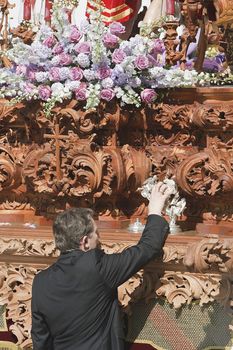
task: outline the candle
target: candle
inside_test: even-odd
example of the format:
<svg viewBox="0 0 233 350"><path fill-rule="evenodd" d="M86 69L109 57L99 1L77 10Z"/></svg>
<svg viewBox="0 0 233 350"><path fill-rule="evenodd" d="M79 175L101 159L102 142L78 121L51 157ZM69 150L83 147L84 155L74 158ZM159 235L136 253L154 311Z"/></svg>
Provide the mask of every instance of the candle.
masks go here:
<svg viewBox="0 0 233 350"><path fill-rule="evenodd" d="M24 0L23 16L23 19L27 21L29 21L31 18L31 1L29 0Z"/></svg>
<svg viewBox="0 0 233 350"><path fill-rule="evenodd" d="M49 22L50 24L51 20L51 15L52 5L52 1L50 0L46 0L45 5L45 13L44 18L45 22Z"/></svg>
<svg viewBox="0 0 233 350"><path fill-rule="evenodd" d="M175 0L166 0L166 14L169 15L174 15L175 13Z"/></svg>

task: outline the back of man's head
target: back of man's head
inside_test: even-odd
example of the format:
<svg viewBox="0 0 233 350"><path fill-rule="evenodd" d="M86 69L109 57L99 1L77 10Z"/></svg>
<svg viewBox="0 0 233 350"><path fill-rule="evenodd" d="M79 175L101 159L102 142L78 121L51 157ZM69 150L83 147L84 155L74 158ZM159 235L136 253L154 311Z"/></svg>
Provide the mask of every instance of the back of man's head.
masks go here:
<svg viewBox="0 0 233 350"><path fill-rule="evenodd" d="M56 248L58 248L62 253L66 251L79 248L81 238L89 235L94 231L93 211L87 208L73 208L65 211L59 214L56 218L53 224L53 233L54 235Z"/></svg>

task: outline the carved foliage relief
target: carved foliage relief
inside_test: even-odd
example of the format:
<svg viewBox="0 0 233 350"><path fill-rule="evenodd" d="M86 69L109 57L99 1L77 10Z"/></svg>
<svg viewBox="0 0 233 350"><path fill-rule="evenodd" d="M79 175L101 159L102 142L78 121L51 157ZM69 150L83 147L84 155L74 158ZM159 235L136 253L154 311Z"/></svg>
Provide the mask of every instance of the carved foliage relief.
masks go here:
<svg viewBox="0 0 233 350"><path fill-rule="evenodd" d="M201 196L207 204L210 196L214 201L218 197L219 206L226 201L226 196L233 191L232 156L233 132L233 115L232 102L222 102L213 100L203 103L197 102L191 90L190 97L186 92L182 103L182 92L171 98L165 93L164 103L159 103L152 106L139 109L121 107L116 103L102 105L95 111L86 111L82 105L73 100L55 108L50 119L46 118L39 103L29 106L23 103L12 106L1 100L0 119L0 198L1 208L20 209L30 208L36 211L38 215L48 215L73 204L83 205L84 201L97 210L99 216L108 213L112 218L123 215L127 216L146 215L145 202L134 193L151 174L157 174L160 179L167 177L175 177L190 208L195 196ZM187 217L191 214L186 209Z"/></svg>
<svg viewBox="0 0 233 350"><path fill-rule="evenodd" d="M163 261L153 261L122 285L119 289L119 300L126 314L131 312L131 304L141 299L148 300L157 296L164 297L176 308L194 301L202 305L214 300L229 307L232 299L232 282L230 277L233 267L233 240L221 240L210 238L187 245L167 243L164 249ZM46 265L41 258L41 263L27 263L27 257L49 257L53 260L58 254L52 241L1 238L1 242L0 285L0 305L6 305L8 319L14 321L10 329L15 335L20 346L25 350L31 343L30 335L31 321L31 314L30 307L32 282L35 275L40 269L46 269ZM113 243L106 241L102 246L107 253L120 252L134 243ZM25 256L24 264L13 263L16 255ZM11 263L4 263L4 256L10 258Z"/></svg>

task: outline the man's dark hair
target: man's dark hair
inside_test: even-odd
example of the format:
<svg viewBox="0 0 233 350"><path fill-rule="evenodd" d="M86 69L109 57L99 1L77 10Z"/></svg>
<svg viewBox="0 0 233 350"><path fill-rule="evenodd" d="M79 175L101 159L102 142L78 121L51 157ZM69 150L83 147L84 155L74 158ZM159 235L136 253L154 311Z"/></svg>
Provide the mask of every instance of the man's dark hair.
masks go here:
<svg viewBox="0 0 233 350"><path fill-rule="evenodd" d="M65 211L59 214L56 218L53 224L53 233L54 235L56 248L57 248L62 252L60 253L70 250L79 248L79 243L81 238L86 235L90 235L94 230L93 219L92 221L93 214L93 210L86 208L73 208Z"/></svg>

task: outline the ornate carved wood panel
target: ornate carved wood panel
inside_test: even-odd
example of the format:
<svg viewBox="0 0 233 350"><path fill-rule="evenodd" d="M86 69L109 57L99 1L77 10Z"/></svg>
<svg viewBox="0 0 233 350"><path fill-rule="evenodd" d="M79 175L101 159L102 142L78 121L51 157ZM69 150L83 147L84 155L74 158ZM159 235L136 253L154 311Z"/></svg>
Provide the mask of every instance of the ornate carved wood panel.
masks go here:
<svg viewBox="0 0 233 350"><path fill-rule="evenodd" d="M194 302L202 305L215 301L225 306L226 313L230 311L233 294L232 282L233 260L233 239L198 236L190 235L173 236L169 237L165 246L163 260L153 261L145 267L144 271L140 271L119 288L119 300L125 312L130 314L132 304L143 299L147 301L160 297L164 298L178 310L182 305ZM0 305L6 305L7 313L7 319L13 321L10 329L16 337L21 348L26 350L31 344L30 334L31 324L31 315L30 306L32 282L35 274L55 261L58 254L51 239L51 229L30 229L19 226L11 229L7 228L0 228ZM107 253L119 252L136 243L139 238L138 234L131 235L125 231L103 230L101 234L102 246ZM9 231L12 237L9 239ZM24 238L22 238L22 232L24 232Z"/></svg>
<svg viewBox="0 0 233 350"><path fill-rule="evenodd" d="M46 118L39 103L21 103L12 107L7 101L0 101L0 212L1 221L9 221L10 213L18 214L18 221L29 221L42 222L41 217L52 218L58 211L71 206L90 206L94 208L97 218L102 221L111 221L113 225L119 225L132 217L146 217L146 202L136 191L150 174L157 174L161 180L166 176L175 177L182 195L186 197L187 208L181 222L184 229L195 229L196 223L203 224L197 226L198 230L205 230L203 223L208 224L208 229L216 233L224 232L233 233L232 219L233 215L232 201L233 183L233 88L214 88L180 89L163 93L163 102L146 108L121 107L116 103L100 105L97 111L87 111L76 101L71 101L54 109L51 118Z"/></svg>

